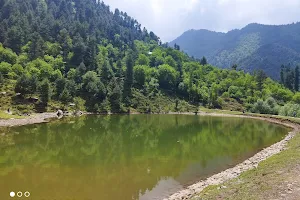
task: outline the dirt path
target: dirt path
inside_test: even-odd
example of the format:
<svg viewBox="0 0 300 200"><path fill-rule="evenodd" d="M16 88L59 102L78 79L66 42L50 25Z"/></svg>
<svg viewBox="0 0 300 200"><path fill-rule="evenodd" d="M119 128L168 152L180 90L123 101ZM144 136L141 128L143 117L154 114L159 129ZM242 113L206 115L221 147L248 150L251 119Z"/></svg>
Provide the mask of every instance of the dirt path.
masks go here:
<svg viewBox="0 0 300 200"><path fill-rule="evenodd" d="M213 185L218 185L238 177L242 173L252 169L256 169L259 163L284 150L289 140L293 138L300 130L300 125L287 121L279 120L279 119L256 117L251 116L235 115L227 114L205 113L201 113L200 111L199 116L211 116L234 117L245 118L258 119L266 121L273 123L280 124L289 127L293 129L283 140L261 151L252 157L234 167L212 176L195 184L190 186L185 189L174 194L168 198L163 200L179 200L190 199L194 196L198 194L207 187ZM292 193L290 191L284 192L275 199L299 199L300 193L298 189L297 197L290 196ZM300 183L300 176L297 174L297 179L289 185L290 190L296 190ZM207 198L210 199L231 199L230 195L223 198ZM200 198L192 198L196 200L205 199L198 197ZM293 174L289 177L294 180L294 176ZM239 199L249 199L246 197L242 197ZM185 114L191 114L190 112ZM271 197L266 199L272 199ZM287 187L282 186L286 189ZM298 170L293 168L293 170ZM287 180L288 182L288 175Z"/></svg>
<svg viewBox="0 0 300 200"><path fill-rule="evenodd" d="M52 118L57 118L57 114L55 113L41 113L39 114L35 114L32 116L27 117L22 119L0 119L0 127L6 127L19 126L31 124L43 123Z"/></svg>

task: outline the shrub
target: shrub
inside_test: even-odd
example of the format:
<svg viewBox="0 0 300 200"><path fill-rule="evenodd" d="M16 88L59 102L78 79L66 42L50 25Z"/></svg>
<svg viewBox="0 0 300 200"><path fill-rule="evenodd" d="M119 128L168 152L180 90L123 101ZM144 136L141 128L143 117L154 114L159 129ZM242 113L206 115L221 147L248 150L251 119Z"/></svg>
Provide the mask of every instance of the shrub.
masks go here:
<svg viewBox="0 0 300 200"><path fill-rule="evenodd" d="M287 116L296 117L300 117L300 105L298 104L293 104L289 103L280 108L279 113L280 115Z"/></svg>
<svg viewBox="0 0 300 200"><path fill-rule="evenodd" d="M278 107L277 103L274 98L270 97L264 101L262 100L258 100L253 106L250 110L251 112L263 114L272 114L277 115L279 110L279 105Z"/></svg>

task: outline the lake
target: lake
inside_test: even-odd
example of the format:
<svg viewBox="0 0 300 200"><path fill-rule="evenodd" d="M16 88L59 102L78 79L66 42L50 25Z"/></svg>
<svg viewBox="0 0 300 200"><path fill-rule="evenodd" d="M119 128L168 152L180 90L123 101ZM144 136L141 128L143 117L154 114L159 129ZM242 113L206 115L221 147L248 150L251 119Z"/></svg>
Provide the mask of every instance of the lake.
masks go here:
<svg viewBox="0 0 300 200"><path fill-rule="evenodd" d="M85 116L78 118L68 118L51 122L51 123L1 129L0 144L0 200L12 199L8 196L11 191L29 191L32 195L26 199L36 200L141 200L160 199L178 191L188 185L231 167L247 159L262 149L279 141L287 134L288 129L282 126L255 119L181 115L113 115L111 116Z"/></svg>

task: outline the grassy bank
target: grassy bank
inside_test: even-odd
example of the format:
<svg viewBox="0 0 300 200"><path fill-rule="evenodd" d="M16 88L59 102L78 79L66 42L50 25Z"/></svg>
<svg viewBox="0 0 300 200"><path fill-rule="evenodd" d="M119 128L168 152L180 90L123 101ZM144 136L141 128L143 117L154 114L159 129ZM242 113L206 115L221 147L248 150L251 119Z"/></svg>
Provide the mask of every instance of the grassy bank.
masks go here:
<svg viewBox="0 0 300 200"><path fill-rule="evenodd" d="M225 199L236 200L247 199L251 200L260 199L300 199L300 178L299 174L300 166L300 134L298 134L289 142L286 150L260 163L256 169L245 172L237 178L231 180L220 185L210 186L205 189L197 196L192 198L192 200L209 199ZM272 116L274 118L300 123L300 119L280 116ZM263 117L271 117L271 116L259 115Z"/></svg>
<svg viewBox="0 0 300 200"><path fill-rule="evenodd" d="M6 113L2 111L0 111L0 119L13 119L11 118L16 119L20 119L25 118L23 116L13 115Z"/></svg>
<svg viewBox="0 0 300 200"><path fill-rule="evenodd" d="M240 115L244 114L242 113L244 112L236 111L225 110L217 109L211 109L204 107L200 107L200 111L202 112L209 113L224 114Z"/></svg>

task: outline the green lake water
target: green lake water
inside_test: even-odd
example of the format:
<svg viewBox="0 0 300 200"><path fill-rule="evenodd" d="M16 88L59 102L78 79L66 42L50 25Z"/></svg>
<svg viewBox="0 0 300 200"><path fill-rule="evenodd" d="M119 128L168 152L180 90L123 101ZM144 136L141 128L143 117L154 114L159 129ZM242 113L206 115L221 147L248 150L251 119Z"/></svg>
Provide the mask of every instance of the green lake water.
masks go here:
<svg viewBox="0 0 300 200"><path fill-rule="evenodd" d="M47 200L144 200L161 199L191 184L235 165L252 156L260 150L281 140L287 133L288 129L282 126L258 120L241 118L207 117L187 115L137 115L115 116L88 116L58 120L51 123L10 128L2 128L0 134L0 200L13 199L9 196L9 192L28 191L32 194L29 198L21 197L16 199Z"/></svg>

